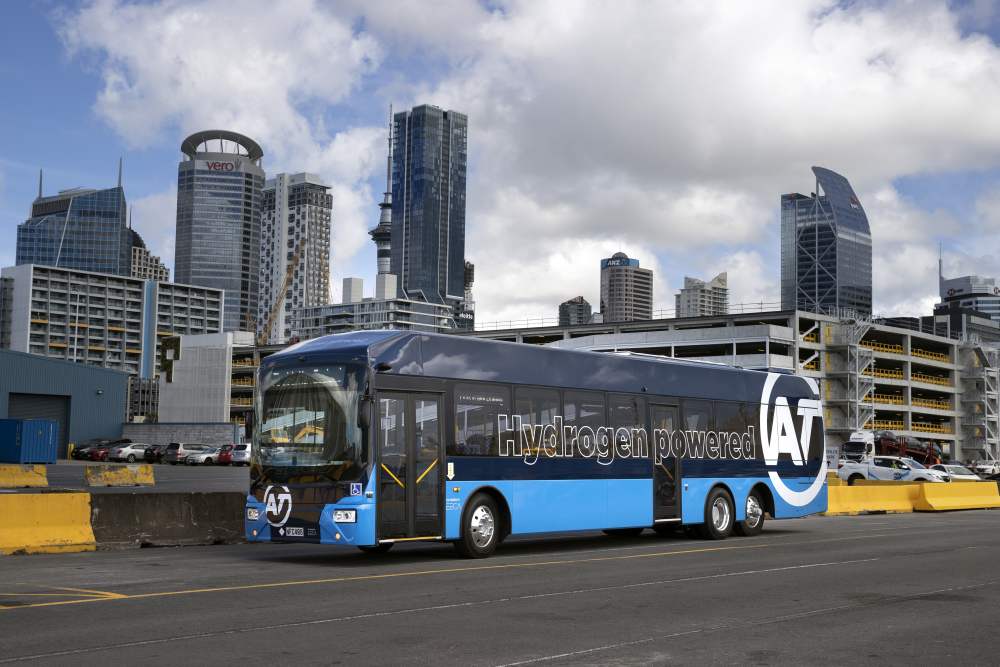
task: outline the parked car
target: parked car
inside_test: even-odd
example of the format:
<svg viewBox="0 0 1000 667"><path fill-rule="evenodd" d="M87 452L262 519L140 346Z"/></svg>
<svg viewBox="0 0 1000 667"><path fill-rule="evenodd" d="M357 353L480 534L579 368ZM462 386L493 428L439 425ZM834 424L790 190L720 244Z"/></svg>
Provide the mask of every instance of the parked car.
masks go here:
<svg viewBox="0 0 1000 667"><path fill-rule="evenodd" d="M249 466L251 462L251 450L249 444L234 444L232 453L230 458L233 465L238 465Z"/></svg>
<svg viewBox="0 0 1000 667"><path fill-rule="evenodd" d="M200 452L194 452L186 457L185 462L188 465L197 465L199 464L212 465L218 461L218 456L220 449L216 447L212 447Z"/></svg>
<svg viewBox="0 0 1000 667"><path fill-rule="evenodd" d="M926 468L915 460L886 456L875 456L859 462L850 462L838 470L838 477L847 481L849 485L853 485L856 481L867 479L893 481L940 482L950 482L951 478L948 474L939 471Z"/></svg>
<svg viewBox="0 0 1000 667"><path fill-rule="evenodd" d="M132 463L139 459L144 459L145 450L149 446L146 444L133 443L131 444L123 444L116 446L112 446L108 454L109 459L115 461L124 461Z"/></svg>
<svg viewBox="0 0 1000 667"><path fill-rule="evenodd" d="M232 465L231 456L233 449L233 445L229 444L223 446L219 449L217 463L221 465Z"/></svg>
<svg viewBox="0 0 1000 667"><path fill-rule="evenodd" d="M126 443L131 443L131 439L92 439L85 442L78 447L74 447L71 455L73 459L80 460L90 459L90 454L93 449L99 447L112 447L110 446Z"/></svg>
<svg viewBox="0 0 1000 667"><path fill-rule="evenodd" d="M182 443L170 443L167 448L164 460L172 465L176 465L184 462L189 455L205 451L208 447L202 444Z"/></svg>
<svg viewBox="0 0 1000 667"><path fill-rule="evenodd" d="M974 472L980 475L991 475L1000 473L1000 462L993 460L995 461L981 461L974 467Z"/></svg>
<svg viewBox="0 0 1000 667"><path fill-rule="evenodd" d="M119 445L103 444L101 445L95 446L88 449L87 458L94 461L103 461L105 462L109 460L112 448Z"/></svg>
<svg viewBox="0 0 1000 667"><path fill-rule="evenodd" d="M146 447L144 454L144 460L149 463L158 463L163 464L167 448L167 445L151 445Z"/></svg>
<svg viewBox="0 0 1000 667"><path fill-rule="evenodd" d="M961 465L945 464L937 464L929 467L931 470L935 470L946 473L951 476L953 482L980 481L980 476Z"/></svg>

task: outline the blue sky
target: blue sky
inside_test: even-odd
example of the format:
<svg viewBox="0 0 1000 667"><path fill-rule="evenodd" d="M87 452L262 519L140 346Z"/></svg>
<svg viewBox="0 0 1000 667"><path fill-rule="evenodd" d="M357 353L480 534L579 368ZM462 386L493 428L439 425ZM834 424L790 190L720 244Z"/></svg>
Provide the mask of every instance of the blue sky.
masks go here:
<svg viewBox="0 0 1000 667"><path fill-rule="evenodd" d="M850 179L869 214L874 238L876 311L889 315L927 314L935 300L938 244L944 245L946 273L996 275L1000 233L1000 62L995 2L881 2L637 3L567 2L337 2L240 2L241 22L232 22L234 3L218 1L97 2L6 3L2 10L5 38L0 44L0 235L0 265L13 265L16 231L37 191L38 168L45 168L45 193L78 186L112 187L123 156L125 190L146 243L173 267L174 184L180 141L192 131L217 127L243 132L263 143L267 172L313 170L331 184L334 197L332 284L354 275L374 284L374 247L364 231L376 223L384 182L387 110L426 102L471 115L467 255L477 266L476 296L479 322L555 316L558 303L579 294L597 304L599 259L621 249L656 271L655 307L669 309L685 275L707 279L728 270L733 303L778 300L778 198L782 192L811 190L810 165L829 167Z"/></svg>

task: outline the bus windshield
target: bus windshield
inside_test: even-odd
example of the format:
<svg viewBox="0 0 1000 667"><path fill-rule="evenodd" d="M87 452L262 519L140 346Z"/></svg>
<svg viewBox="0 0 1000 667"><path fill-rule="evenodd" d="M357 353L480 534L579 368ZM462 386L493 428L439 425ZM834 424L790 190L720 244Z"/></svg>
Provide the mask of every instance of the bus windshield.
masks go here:
<svg viewBox="0 0 1000 667"><path fill-rule="evenodd" d="M286 473L319 474L335 481L350 481L358 478L367 464L368 454L358 421L360 399L368 384L368 367L363 365L348 363L322 363L273 368L261 379L257 413L259 427L253 442L253 460L259 463L265 477L270 476L267 469L280 469Z"/></svg>

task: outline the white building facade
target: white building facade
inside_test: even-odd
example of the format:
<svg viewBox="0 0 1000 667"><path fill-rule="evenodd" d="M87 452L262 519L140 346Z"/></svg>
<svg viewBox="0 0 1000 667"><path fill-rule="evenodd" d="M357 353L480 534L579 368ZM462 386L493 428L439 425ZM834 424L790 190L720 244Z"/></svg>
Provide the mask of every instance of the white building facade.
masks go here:
<svg viewBox="0 0 1000 667"><path fill-rule="evenodd" d="M708 282L685 276L684 287L676 296L676 317L720 316L728 314L729 304L727 273L723 272Z"/></svg>

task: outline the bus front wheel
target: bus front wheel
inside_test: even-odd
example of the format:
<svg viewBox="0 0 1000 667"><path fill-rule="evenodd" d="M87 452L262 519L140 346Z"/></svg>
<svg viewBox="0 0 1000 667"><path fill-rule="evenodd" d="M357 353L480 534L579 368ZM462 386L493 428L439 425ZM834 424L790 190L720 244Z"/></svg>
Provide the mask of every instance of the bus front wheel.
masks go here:
<svg viewBox="0 0 1000 667"><path fill-rule="evenodd" d="M492 554L499 542L500 516L498 508L494 500L488 495L480 493L474 495L467 503L463 514L460 538L454 542L456 549L460 555L466 558L486 558Z"/></svg>
<svg viewBox="0 0 1000 667"><path fill-rule="evenodd" d="M731 534L733 527L734 512L732 499L724 489L717 487L710 492L705 507L705 522L699 526L699 532L702 539L717 540L724 540Z"/></svg>

